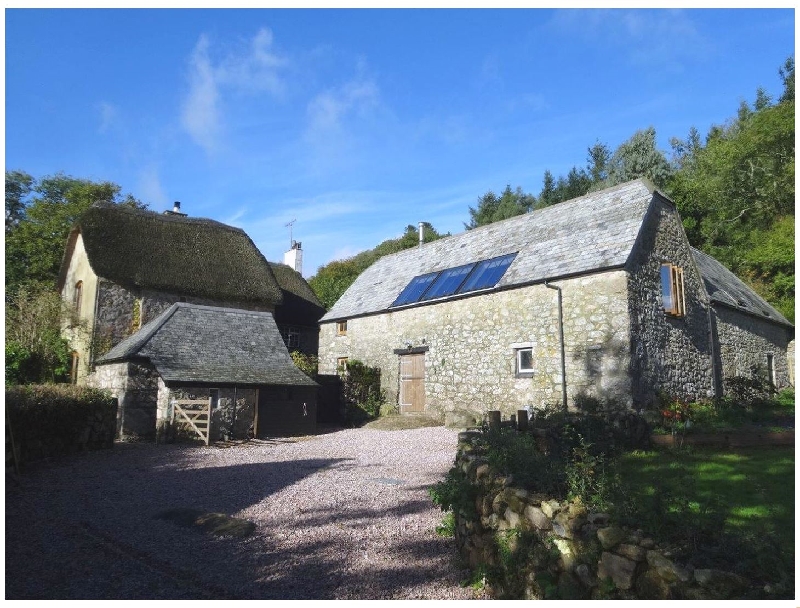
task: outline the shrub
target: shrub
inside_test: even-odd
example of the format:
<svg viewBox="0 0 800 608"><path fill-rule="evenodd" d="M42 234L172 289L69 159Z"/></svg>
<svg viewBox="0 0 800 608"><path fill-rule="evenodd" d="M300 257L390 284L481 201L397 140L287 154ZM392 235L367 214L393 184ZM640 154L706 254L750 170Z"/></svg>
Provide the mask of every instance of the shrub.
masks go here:
<svg viewBox="0 0 800 608"><path fill-rule="evenodd" d="M29 385L6 388L6 408L20 462L27 462L43 458L70 453L81 450L112 446L116 428L116 400L104 391L70 385Z"/></svg>
<svg viewBox="0 0 800 608"><path fill-rule="evenodd" d="M345 409L345 419L354 424L358 424L378 416L381 408L385 401L385 391L380 388L381 370L377 367L370 367L357 360L350 360L347 365L347 370L342 379L342 399Z"/></svg>
<svg viewBox="0 0 800 608"><path fill-rule="evenodd" d="M308 355L299 351L292 351L290 355L295 365L299 369L312 379L316 379L318 372L318 357L315 355Z"/></svg>

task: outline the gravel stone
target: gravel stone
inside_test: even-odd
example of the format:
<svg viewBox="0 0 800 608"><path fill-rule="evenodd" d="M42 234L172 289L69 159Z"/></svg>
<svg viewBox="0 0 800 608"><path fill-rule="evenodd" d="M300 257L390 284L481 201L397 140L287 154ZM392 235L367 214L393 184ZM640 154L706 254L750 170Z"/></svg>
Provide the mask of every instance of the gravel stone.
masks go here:
<svg viewBox="0 0 800 608"><path fill-rule="evenodd" d="M6 475L6 599L475 599L478 592L458 584L469 576L458 556L454 540L435 535L443 514L430 500L427 491L453 465L458 432L442 427L395 431L363 429L339 430L311 437L253 441L231 446L158 445L147 443L117 444L112 450L92 452L29 466L17 481ZM192 509L244 519L256 525L250 537L213 536L157 518L168 509Z"/></svg>

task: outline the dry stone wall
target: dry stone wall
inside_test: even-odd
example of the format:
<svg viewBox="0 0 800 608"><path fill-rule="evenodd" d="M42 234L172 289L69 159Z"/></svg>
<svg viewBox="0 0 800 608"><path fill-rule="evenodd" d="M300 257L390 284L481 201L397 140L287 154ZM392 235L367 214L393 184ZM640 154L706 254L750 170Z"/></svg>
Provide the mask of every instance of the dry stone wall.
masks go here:
<svg viewBox="0 0 800 608"><path fill-rule="evenodd" d="M476 490L474 513L456 513L456 541L462 555L472 568L495 567L506 561L505 577L492 582L489 591L494 597L512 599L732 599L748 587L749 581L733 573L709 569L696 569L690 563L677 563L643 530L617 526L608 514L590 511L578 501L563 501L515 487L511 478L502 476L491 468L475 444L476 432L462 432L460 436L456 464ZM524 554L524 560L516 558Z"/></svg>

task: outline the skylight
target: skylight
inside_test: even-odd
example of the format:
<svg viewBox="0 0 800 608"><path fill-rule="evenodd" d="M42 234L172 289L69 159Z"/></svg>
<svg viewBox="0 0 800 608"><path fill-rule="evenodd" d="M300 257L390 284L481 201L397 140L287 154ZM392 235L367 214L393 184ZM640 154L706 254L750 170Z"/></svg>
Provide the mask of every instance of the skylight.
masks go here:
<svg viewBox="0 0 800 608"><path fill-rule="evenodd" d="M390 307L398 306L494 287L499 281L518 253L513 253L494 258L417 276L410 281Z"/></svg>

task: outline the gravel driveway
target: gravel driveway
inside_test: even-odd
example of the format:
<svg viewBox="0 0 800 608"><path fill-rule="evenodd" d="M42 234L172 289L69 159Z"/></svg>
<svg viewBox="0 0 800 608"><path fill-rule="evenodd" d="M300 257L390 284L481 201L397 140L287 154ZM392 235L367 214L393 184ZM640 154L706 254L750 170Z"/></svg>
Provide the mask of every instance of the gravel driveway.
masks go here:
<svg viewBox="0 0 800 608"><path fill-rule="evenodd" d="M442 478L454 459L457 432L440 427L398 431L359 429L341 430L309 438L251 442L230 447L195 447L182 445L118 444L113 450L89 453L29 467L18 485L6 478L6 599L167 599L194 598L217 599L471 599L475 592L458 584L468 573L460 568L453 540L438 537L433 530L443 515L430 501L426 488ZM157 518L163 511L180 508L224 513L256 523L256 531L247 538L219 537Z"/></svg>

